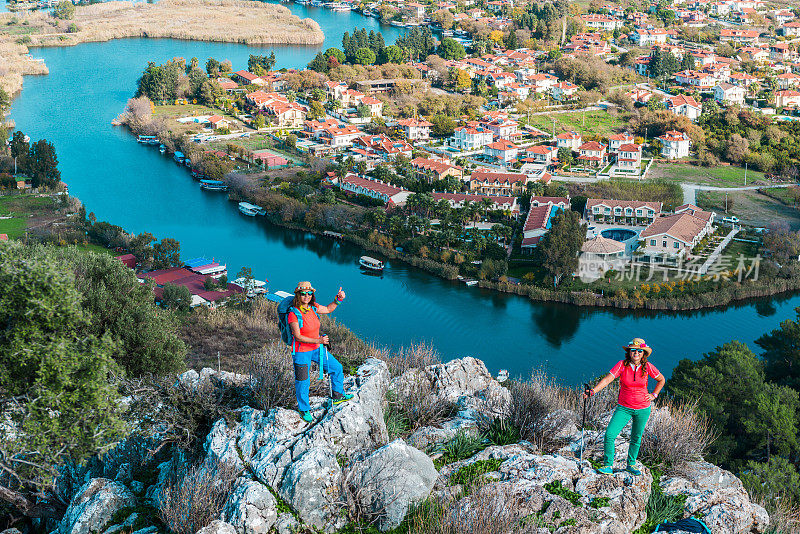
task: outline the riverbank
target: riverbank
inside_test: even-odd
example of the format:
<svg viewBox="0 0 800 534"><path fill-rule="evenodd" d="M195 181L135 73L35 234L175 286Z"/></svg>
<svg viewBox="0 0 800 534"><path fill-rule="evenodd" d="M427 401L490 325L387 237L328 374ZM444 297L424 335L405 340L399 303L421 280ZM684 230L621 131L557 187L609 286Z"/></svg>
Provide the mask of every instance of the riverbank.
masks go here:
<svg viewBox="0 0 800 534"><path fill-rule="evenodd" d="M44 12L38 11L26 14L0 13L0 86L13 95L22 89L22 75L48 73L46 65L29 56L29 47L71 46L82 43L134 37L165 38L257 45L285 44L292 45L319 45L324 41L324 35L318 23L311 19L300 19L282 5L240 0L162 0L153 4L116 1L77 7L73 20L59 20Z"/></svg>

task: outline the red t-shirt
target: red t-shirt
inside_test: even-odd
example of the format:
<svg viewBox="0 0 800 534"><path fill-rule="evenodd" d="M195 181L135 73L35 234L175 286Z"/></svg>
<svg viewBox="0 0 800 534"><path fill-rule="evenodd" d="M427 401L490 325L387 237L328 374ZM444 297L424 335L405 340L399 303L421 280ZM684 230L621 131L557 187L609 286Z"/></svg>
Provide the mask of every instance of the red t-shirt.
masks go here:
<svg viewBox="0 0 800 534"><path fill-rule="evenodd" d="M620 385L619 390L618 403L622 406L633 409L644 409L651 405L646 396L648 392L648 376L654 378L658 377L660 373L655 366L648 362L646 375L642 377L640 366L636 366L635 369L628 365L625 365L625 360L621 360L608 372L614 376L620 378Z"/></svg>
<svg viewBox="0 0 800 534"><path fill-rule="evenodd" d="M309 308L307 311L300 310L302 317L302 326L300 330L301 335L313 338L319 338L320 322L316 313ZM320 346L318 344L295 341L295 352L303 352L315 350ZM287 314L287 323L299 323L294 311Z"/></svg>

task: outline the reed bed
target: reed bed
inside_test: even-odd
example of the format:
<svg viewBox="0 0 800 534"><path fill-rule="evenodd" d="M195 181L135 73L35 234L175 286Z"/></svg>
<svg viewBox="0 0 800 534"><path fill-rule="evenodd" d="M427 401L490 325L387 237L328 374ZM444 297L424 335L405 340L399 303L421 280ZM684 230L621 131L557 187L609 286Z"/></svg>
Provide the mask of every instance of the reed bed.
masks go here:
<svg viewBox="0 0 800 534"><path fill-rule="evenodd" d="M162 0L153 4L116 1L78 7L73 20L60 21L43 12L0 14L0 87L10 94L17 94L22 88L23 75L49 74L45 64L30 57L27 46L70 46L82 43L134 37L167 38L261 45L277 44L314 45L324 42L324 33L313 19L301 19L280 5L242 0ZM78 31L69 31L71 26Z"/></svg>
<svg viewBox="0 0 800 534"><path fill-rule="evenodd" d="M324 36L318 24L311 19L300 19L283 6L265 3L240 0L162 0L153 4L118 1L95 4L77 9L74 21L81 30L73 36L80 41L102 41L119 38L134 37L169 38L250 44L291 44L310 45L322 43ZM68 40L74 38L71 34L66 36Z"/></svg>

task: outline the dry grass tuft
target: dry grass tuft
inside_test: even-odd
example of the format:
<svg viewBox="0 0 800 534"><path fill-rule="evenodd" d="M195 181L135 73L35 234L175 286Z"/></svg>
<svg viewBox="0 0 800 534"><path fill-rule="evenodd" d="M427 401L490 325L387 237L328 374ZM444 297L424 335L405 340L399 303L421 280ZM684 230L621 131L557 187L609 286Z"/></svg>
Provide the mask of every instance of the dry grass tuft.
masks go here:
<svg viewBox="0 0 800 534"><path fill-rule="evenodd" d="M525 534L537 532L536 526L526 526L520 522L514 506L510 506L502 497L490 491L478 491L454 507L452 503L431 498L414 507L406 520L398 530L401 534L462 534L468 532L472 534L486 534L509 533Z"/></svg>
<svg viewBox="0 0 800 534"><path fill-rule="evenodd" d="M425 343L418 344L413 344L408 347L401 347L399 351L395 352L391 352L387 349L382 350L378 356L386 362L392 377L400 376L411 368L423 369L427 366L441 364L441 357L434 347Z"/></svg>
<svg viewBox="0 0 800 534"><path fill-rule="evenodd" d="M171 481L162 489L158 503L159 517L172 533L179 534L193 534L208 524L219 516L236 479L240 474L238 469L230 464L220 464L213 466L202 465L172 473Z"/></svg>
<svg viewBox="0 0 800 534"><path fill-rule="evenodd" d="M664 406L668 411L668 415L654 410L643 435L640 456L650 464L658 466L669 473L679 474L687 463L700 460L715 439L715 432L710 421L696 411L696 403L686 403L668 400Z"/></svg>
<svg viewBox="0 0 800 534"><path fill-rule="evenodd" d="M512 399L511 405L510 422L519 429L520 437L533 443L541 450L545 452L551 451L561 446L561 442L554 436L568 421L568 416L564 414L554 414L555 410L570 409L574 404L570 402L570 394L561 388L553 378L546 376L542 371L534 371L529 381L521 382L513 382L510 388Z"/></svg>
<svg viewBox="0 0 800 534"><path fill-rule="evenodd" d="M753 500L768 511L770 520L769 527L765 534L800 534L800 506L792 504L788 499L782 497L774 500L758 499Z"/></svg>

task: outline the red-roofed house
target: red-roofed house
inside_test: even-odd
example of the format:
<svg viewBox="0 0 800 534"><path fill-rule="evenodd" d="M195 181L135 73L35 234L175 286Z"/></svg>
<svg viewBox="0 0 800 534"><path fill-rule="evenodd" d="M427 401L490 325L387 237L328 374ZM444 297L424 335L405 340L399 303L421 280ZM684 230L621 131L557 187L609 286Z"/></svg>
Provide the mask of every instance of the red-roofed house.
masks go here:
<svg viewBox="0 0 800 534"><path fill-rule="evenodd" d="M640 225L650 224L661 212L662 206L661 202L628 201L605 199L588 199L585 207L584 216L588 222L601 222Z"/></svg>
<svg viewBox="0 0 800 534"><path fill-rule="evenodd" d="M212 130L216 130L222 128L229 129L231 126L231 121L227 119L220 115L213 115L208 118L208 121Z"/></svg>
<svg viewBox="0 0 800 534"><path fill-rule="evenodd" d="M126 255L115 256L116 259L120 260L123 264L132 269L136 269L136 257L132 254L124 254Z"/></svg>
<svg viewBox="0 0 800 534"><path fill-rule="evenodd" d="M511 141L504 139L499 139L499 140L489 144L484 147L484 154L506 164L510 163L516 159L518 154L518 147Z"/></svg>
<svg viewBox="0 0 800 534"><path fill-rule="evenodd" d="M484 146L492 142L494 135L490 130L479 127L475 128L471 127L460 127L455 129L454 134L449 140L450 145L460 150L469 151L479 150Z"/></svg>
<svg viewBox="0 0 800 534"><path fill-rule="evenodd" d="M640 145L632 143L622 145L619 149L616 164L620 171L638 171L641 165L642 149Z"/></svg>
<svg viewBox="0 0 800 534"><path fill-rule="evenodd" d="M449 160L437 158L420 158L411 159L411 166L415 173L418 179L424 179L430 182L443 179L448 176L452 176L460 180L463 178L463 169L458 166L452 165Z"/></svg>
<svg viewBox="0 0 800 534"><path fill-rule="evenodd" d="M607 160L606 145L595 141L591 141L582 144L579 148L580 154L577 159L584 165L592 167L604 166Z"/></svg>
<svg viewBox="0 0 800 534"><path fill-rule="evenodd" d="M657 139L662 143L661 156L670 159L676 159L689 156L689 150L691 143L689 136L685 132L674 131L668 131Z"/></svg>
<svg viewBox="0 0 800 534"><path fill-rule="evenodd" d="M263 86L267 84L267 83L263 78L252 73L246 70L242 70L235 72L232 76L233 79L243 85L256 85Z"/></svg>
<svg viewBox="0 0 800 534"><path fill-rule="evenodd" d="M713 232L714 227L712 225L714 214L697 209L687 209L673 214L657 218L641 233L640 237L644 242L642 261L663 262L675 263L682 256L687 254L707 235Z"/></svg>
<svg viewBox="0 0 800 534"><path fill-rule="evenodd" d="M557 148L568 148L573 151L577 152L582 144L582 136L576 132L572 131L573 132L566 132L556 135Z"/></svg>
<svg viewBox="0 0 800 534"><path fill-rule="evenodd" d="M537 206L531 206L526 217L523 229L522 251L528 253L532 252L546 232L550 229L552 222L552 218L560 212L565 210L559 204L548 203Z"/></svg>
<svg viewBox="0 0 800 534"><path fill-rule="evenodd" d="M609 155L616 155L618 152L620 147L625 144L629 144L634 142L634 137L630 132L625 132L620 134L616 134L609 136L609 142L608 151Z"/></svg>
<svg viewBox="0 0 800 534"><path fill-rule="evenodd" d="M511 196L500 196L480 195L460 193L445 193L433 192L431 194L436 201L442 200L446 200L452 208L458 209L472 203L480 203L484 199L489 199L492 203L491 210L505 211L507 210L514 216L519 215L519 207L517 203L517 197Z"/></svg>
<svg viewBox="0 0 800 534"><path fill-rule="evenodd" d="M679 95L671 97L665 101L666 106L669 111L680 116L685 116L694 121L702 114L702 105L696 101L692 96Z"/></svg>
<svg viewBox="0 0 800 534"><path fill-rule="evenodd" d="M364 195L381 200L388 205L396 205L400 206L404 205L408 197L411 193L401 188L379 181L364 178L352 173L348 173L345 177L336 180L336 184L340 189L354 193Z"/></svg>
<svg viewBox="0 0 800 534"><path fill-rule="evenodd" d="M559 148L547 145L537 145L528 148L524 154L524 160L529 162L547 166L554 164L558 159L557 153Z"/></svg>
<svg viewBox="0 0 800 534"><path fill-rule="evenodd" d="M777 91L775 94L776 106L780 108L783 107L795 107L800 106L800 92L793 90L785 90L781 91Z"/></svg>
<svg viewBox="0 0 800 534"><path fill-rule="evenodd" d="M403 131L407 139L412 140L424 140L430 138L430 132L433 124L424 120L413 118L409 118L407 119L402 119L398 121L398 125Z"/></svg>
<svg viewBox="0 0 800 534"><path fill-rule="evenodd" d="M476 170L471 175L469 181L469 187L471 191L476 191L482 194L487 195L510 196L523 193L526 189L527 183L532 180L528 175L517 173L508 173L484 170Z"/></svg>
<svg viewBox="0 0 800 534"><path fill-rule="evenodd" d="M412 154L412 147L406 141L400 140L393 140L383 134L378 135L363 135L354 139L354 145L361 148L368 157L373 156L382 158L386 160L393 159L399 155L411 158Z"/></svg>

